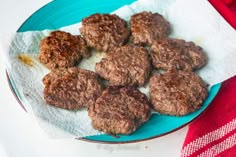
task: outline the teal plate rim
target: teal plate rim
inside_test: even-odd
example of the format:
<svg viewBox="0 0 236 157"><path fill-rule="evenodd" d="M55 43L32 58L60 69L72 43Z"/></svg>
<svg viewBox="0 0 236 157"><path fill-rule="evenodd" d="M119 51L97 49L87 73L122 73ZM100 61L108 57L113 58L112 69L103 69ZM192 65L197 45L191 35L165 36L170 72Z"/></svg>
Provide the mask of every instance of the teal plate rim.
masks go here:
<svg viewBox="0 0 236 157"><path fill-rule="evenodd" d="M82 1L68 0L56 0L50 2L39 9L30 16L19 28L16 32L22 32L34 30L52 29L56 29L64 26L80 22L82 18L97 12L104 13L109 13L125 5L136 1L134 0L119 0L119 2L111 2L108 0L100 0L97 6L93 0ZM166 115L153 114L148 122L138 129L133 134L129 135L119 135L116 137L109 135L105 134L80 138L75 138L77 139L85 141L100 143L118 144L139 142L148 140L156 138L173 132L187 125L199 117L202 113L206 111L210 104L217 94L221 86L221 82L211 87L208 98L204 102L202 107L197 111L188 115L181 117L168 116ZM14 84L7 71L6 73L10 89L20 105L27 112L23 105L19 95L17 93L17 89L14 89ZM81 8L81 6L85 6L80 10L80 14L75 14L73 13L68 15L64 14L71 10ZM162 121L162 123L168 124L168 125L159 127L157 123L158 121ZM46 18L45 17L48 13L52 13L53 14ZM64 15L64 18L57 20L62 15ZM87 6L96 6L97 7L85 7ZM173 123L173 125L169 125L169 123Z"/></svg>

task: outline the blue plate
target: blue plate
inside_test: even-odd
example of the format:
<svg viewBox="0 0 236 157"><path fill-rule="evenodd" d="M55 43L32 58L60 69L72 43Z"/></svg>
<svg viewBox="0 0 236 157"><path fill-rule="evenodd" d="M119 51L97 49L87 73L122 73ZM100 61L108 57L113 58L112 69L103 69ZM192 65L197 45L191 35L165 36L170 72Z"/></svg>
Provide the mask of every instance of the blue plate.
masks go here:
<svg viewBox="0 0 236 157"><path fill-rule="evenodd" d="M97 12L102 13L108 13L113 11L125 5L131 4L135 0L121 0L117 1L103 0L96 1L90 0L83 0L79 1L75 0L56 0L49 3L37 11L25 21L22 25L18 30L18 32L21 32L33 30L56 29L68 25L80 22L82 18L83 18ZM201 109L193 113L186 116L180 117L161 115L157 114L153 114L148 122L147 122L142 126L134 133L128 136L120 135L119 138L104 134L103 135L86 137L80 139L89 141L109 143L125 143L141 141L158 137L174 131L186 125L195 119L207 108L218 92L220 88L221 84L217 84L211 88L208 97L205 101ZM14 90L14 84L10 84L13 91L17 97L17 90ZM20 101L19 97L16 98Z"/></svg>

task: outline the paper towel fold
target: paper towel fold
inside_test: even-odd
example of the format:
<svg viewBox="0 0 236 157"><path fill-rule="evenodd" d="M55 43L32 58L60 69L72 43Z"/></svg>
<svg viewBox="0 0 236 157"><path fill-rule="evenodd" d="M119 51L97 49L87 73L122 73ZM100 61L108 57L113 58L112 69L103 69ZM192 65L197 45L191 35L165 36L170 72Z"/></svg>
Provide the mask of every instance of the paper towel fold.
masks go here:
<svg viewBox="0 0 236 157"><path fill-rule="evenodd" d="M148 11L157 12L163 15L171 24L173 32L170 36L174 38L180 38L189 41L193 41L204 49L209 59L208 64L202 69L198 71L199 74L208 84L213 85L233 76L236 74L236 32L215 10L207 1L203 0L169 0L165 1L159 0L148 0L150 1L140 0L128 6L123 7L114 12L128 21L131 15L145 10ZM41 79L50 71L38 61L39 46L40 40L49 34L50 30L46 30L44 31L34 31L14 34L11 44L4 44L1 41L5 59L6 67L13 84L13 87L29 113L38 121L40 126L45 130L49 137L63 138L68 137L83 137L93 135L101 134L101 132L97 131L92 128L91 121L85 109L81 111L70 111L47 105L43 97L43 90L44 86ZM82 61L79 67L95 71L94 70L94 65L104 56L95 54L90 58ZM75 35L79 34L78 29L81 25L81 23L61 28L61 30L69 32ZM32 66L24 64L19 60L18 55L20 54L24 54L32 59ZM141 91L147 93L148 89L143 87ZM4 36L1 40L7 40Z"/></svg>

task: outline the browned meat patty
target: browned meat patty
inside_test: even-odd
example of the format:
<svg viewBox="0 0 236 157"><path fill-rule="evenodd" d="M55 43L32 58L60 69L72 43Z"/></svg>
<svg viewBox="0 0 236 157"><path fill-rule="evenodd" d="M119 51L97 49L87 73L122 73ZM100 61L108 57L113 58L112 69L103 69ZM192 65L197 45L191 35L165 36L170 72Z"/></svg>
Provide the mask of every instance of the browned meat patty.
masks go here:
<svg viewBox="0 0 236 157"><path fill-rule="evenodd" d="M101 95L102 91L102 86L100 82L99 81L98 76L96 73L86 70L80 69L73 67L72 68L66 69L61 68L52 71L43 78L43 81L45 85L44 92L44 98L48 104L61 108L73 110L74 109L81 109L79 108L90 106L88 105L92 103Z"/></svg>
<svg viewBox="0 0 236 157"><path fill-rule="evenodd" d="M92 124L94 128L109 134L129 134L135 131L140 125L148 120L151 114L148 100L146 96L137 89L133 87L129 86L123 87L118 87L112 86L107 88L96 101L94 104L89 106L88 113L92 120Z"/></svg>
<svg viewBox="0 0 236 157"><path fill-rule="evenodd" d="M153 43L151 47L151 55L153 66L156 68L166 70L174 69L183 70L192 70L199 69L204 66L207 62L207 57L204 52L202 48L196 45L192 42L187 42L183 40L179 39L173 39L169 38L169 39L158 40Z"/></svg>
<svg viewBox="0 0 236 157"><path fill-rule="evenodd" d="M164 114L180 116L193 112L200 108L202 104L206 98L208 94L207 85L198 75L193 72L189 71L175 71L171 70L163 74L156 75L150 78L150 92L151 102L155 111Z"/></svg>
<svg viewBox="0 0 236 157"><path fill-rule="evenodd" d="M53 31L55 32L51 32L49 36L43 39L40 44L40 49L39 60L44 64L50 69L52 69L62 67L71 67L77 65L82 58L83 57L88 57L90 56L90 52L88 50L86 42L81 36L74 36L69 33L61 31Z"/></svg>
<svg viewBox="0 0 236 157"><path fill-rule="evenodd" d="M127 26L127 22L116 15L104 14L94 14L82 20L82 26L80 29L80 31L83 36L86 40L89 46L93 47L94 48L98 51L102 51L106 52L114 48L115 47L123 45L128 40L130 33L130 31Z"/></svg>
<svg viewBox="0 0 236 157"><path fill-rule="evenodd" d="M141 47L127 45L115 49L111 52L108 53L106 57L102 59L99 63L97 63L95 68L97 73L102 77L109 81L110 86L111 85L116 85L123 86L128 85L143 86L149 77L151 66L148 55L147 50Z"/></svg>
<svg viewBox="0 0 236 157"><path fill-rule="evenodd" d="M131 17L130 23L131 27L131 34L132 32L131 40L134 44L143 45L148 45L152 44L153 41L158 39L167 37L170 33L170 25L163 17L163 16L157 13L153 13L144 11L144 12L139 13L132 16Z"/></svg>

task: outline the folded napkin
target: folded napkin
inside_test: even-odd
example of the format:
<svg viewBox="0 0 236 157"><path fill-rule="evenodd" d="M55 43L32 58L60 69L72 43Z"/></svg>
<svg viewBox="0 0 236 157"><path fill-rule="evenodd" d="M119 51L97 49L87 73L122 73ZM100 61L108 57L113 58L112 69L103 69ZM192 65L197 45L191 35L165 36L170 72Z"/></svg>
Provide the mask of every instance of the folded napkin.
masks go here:
<svg viewBox="0 0 236 157"><path fill-rule="evenodd" d="M224 157L222 156L232 157L236 155L236 76L222 83L221 89L206 111L196 120L189 125L189 129L181 152L181 157L193 157L197 156L204 157L219 156Z"/></svg>

